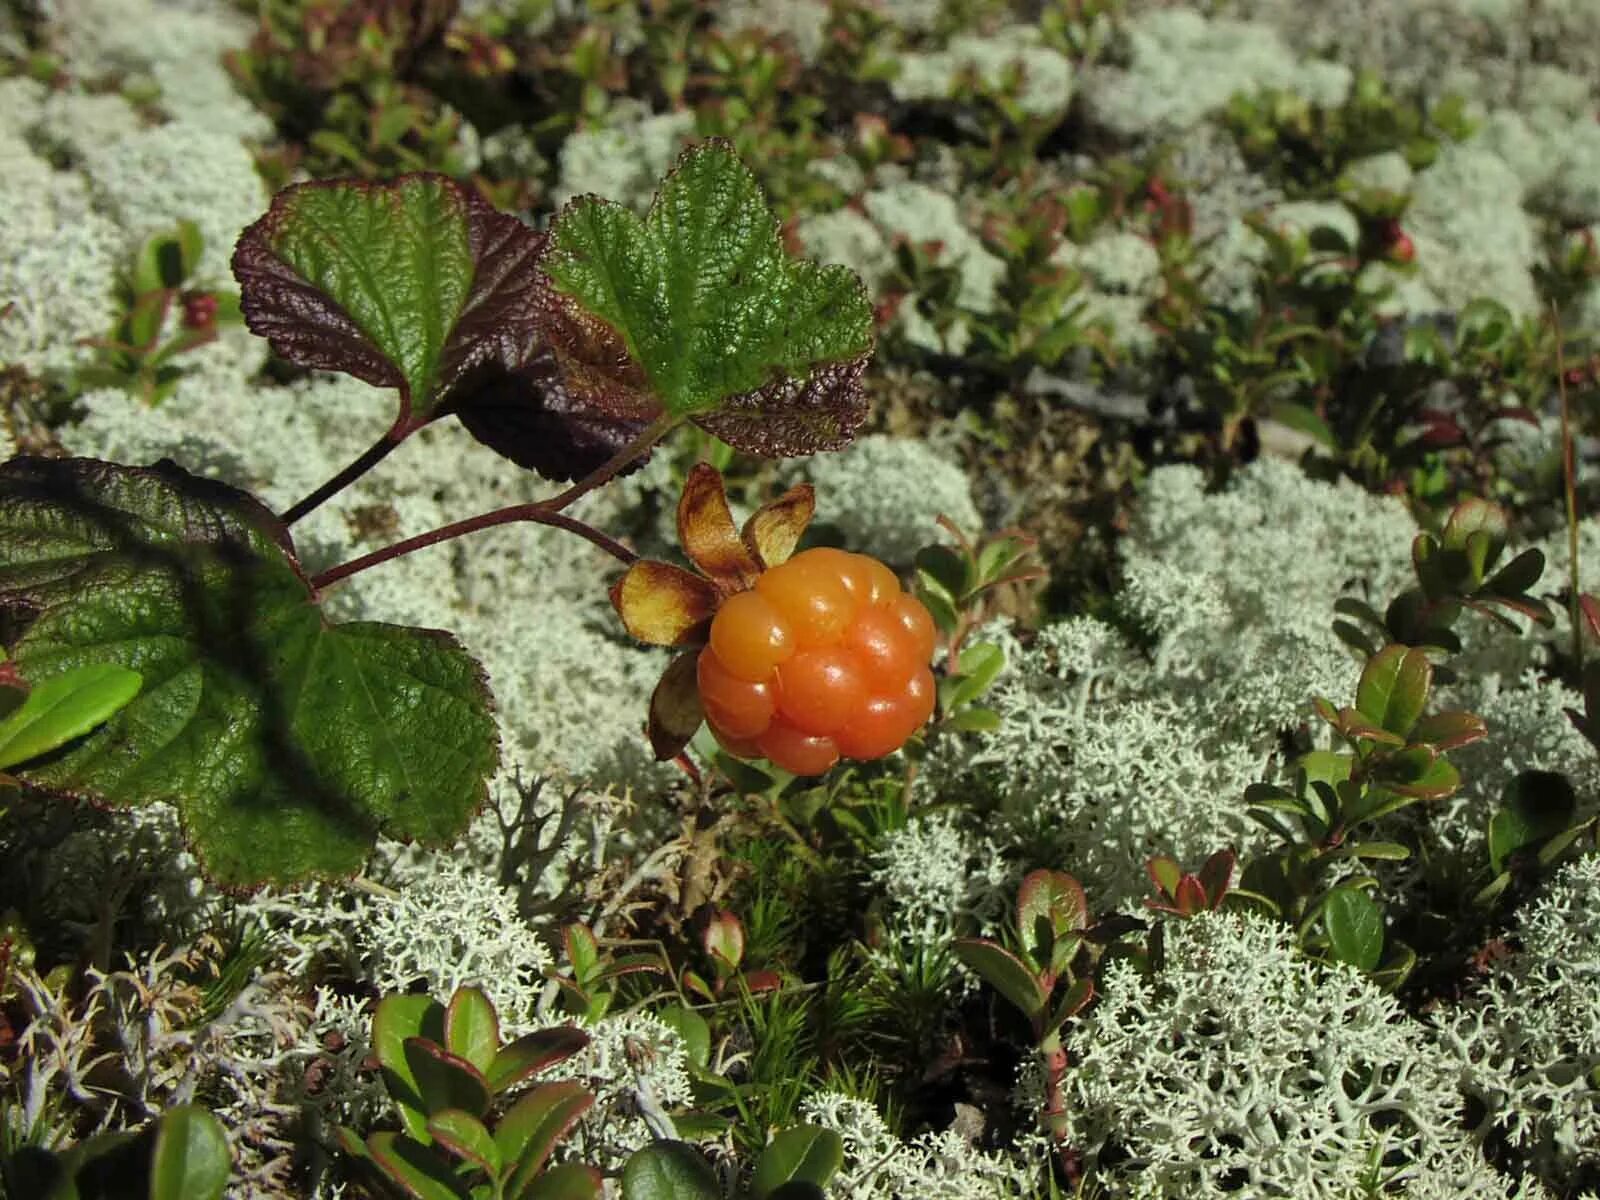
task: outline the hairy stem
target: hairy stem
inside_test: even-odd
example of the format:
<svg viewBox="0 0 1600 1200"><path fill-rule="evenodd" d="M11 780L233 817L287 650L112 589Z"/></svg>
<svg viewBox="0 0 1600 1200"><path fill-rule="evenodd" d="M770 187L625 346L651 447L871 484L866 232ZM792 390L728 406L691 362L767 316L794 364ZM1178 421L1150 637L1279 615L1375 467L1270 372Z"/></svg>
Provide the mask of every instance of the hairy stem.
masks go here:
<svg viewBox="0 0 1600 1200"><path fill-rule="evenodd" d="M550 525L577 534L628 565L638 560L633 552L598 529L560 512L579 498L613 479L632 463L645 454L677 424L677 419L664 414L610 459L558 495L546 500L509 506L456 522L401 541L333 567L312 579L312 589L318 592L341 580L375 566L435 544L484 529L519 521Z"/></svg>
<svg viewBox="0 0 1600 1200"><path fill-rule="evenodd" d="M1070 1061L1058 1031L1047 1035L1039 1042L1039 1051L1044 1061L1046 1103L1043 1115L1045 1130L1055 1143L1063 1174L1070 1183L1075 1183L1081 1171L1080 1157L1068 1141L1070 1125L1065 1102L1063 1085Z"/></svg>
<svg viewBox="0 0 1600 1200"><path fill-rule="evenodd" d="M1559 313L1552 304L1552 315L1556 337L1555 347L1558 391L1560 404L1565 500L1569 547L1569 580L1570 584L1569 617L1572 628L1572 652L1576 676L1581 680L1583 667L1583 649L1581 591L1579 564L1579 532L1575 484L1576 466L1575 446L1570 423L1570 406L1566 383L1566 373Z"/></svg>
<svg viewBox="0 0 1600 1200"><path fill-rule="evenodd" d="M637 561L636 554L600 530L574 518L546 509L543 503L529 503L507 507L447 525L407 539L338 565L314 577L311 582L313 590L319 592L343 579L380 564L441 542L484 529L519 521L542 524L564 529L582 537L627 565Z"/></svg>
<svg viewBox="0 0 1600 1200"><path fill-rule="evenodd" d="M340 471L282 513L280 519L285 526L290 526L313 511L328 499L353 483L385 458L412 432L421 426L412 422L406 417L401 417L381 438Z"/></svg>

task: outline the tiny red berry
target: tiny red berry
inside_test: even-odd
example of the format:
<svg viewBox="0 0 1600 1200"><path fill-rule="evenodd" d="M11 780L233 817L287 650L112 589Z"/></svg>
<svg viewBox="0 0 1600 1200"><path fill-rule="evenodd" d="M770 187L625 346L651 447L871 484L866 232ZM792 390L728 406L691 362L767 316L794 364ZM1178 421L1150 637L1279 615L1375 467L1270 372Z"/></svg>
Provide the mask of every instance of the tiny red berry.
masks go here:
<svg viewBox="0 0 1600 1200"><path fill-rule="evenodd" d="M185 293L182 298L182 323L185 328L193 330L207 329L213 326L217 318L218 306L216 297L209 293Z"/></svg>

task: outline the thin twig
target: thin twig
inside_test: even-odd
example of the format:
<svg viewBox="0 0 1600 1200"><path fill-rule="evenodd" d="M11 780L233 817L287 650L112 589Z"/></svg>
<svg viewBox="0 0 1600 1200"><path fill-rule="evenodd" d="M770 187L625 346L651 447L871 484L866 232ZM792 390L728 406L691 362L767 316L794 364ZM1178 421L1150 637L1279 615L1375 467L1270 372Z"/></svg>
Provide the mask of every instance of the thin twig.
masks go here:
<svg viewBox="0 0 1600 1200"><path fill-rule="evenodd" d="M1581 680L1583 665L1581 587L1579 565L1579 535L1576 492L1576 460L1574 440L1571 431L1569 398L1567 393L1562 330L1559 312L1552 302L1552 317L1555 333L1555 346L1558 392L1560 404L1565 498L1569 546L1569 618L1572 628L1574 670Z"/></svg>
<svg viewBox="0 0 1600 1200"><path fill-rule="evenodd" d="M290 526L320 506L325 501L351 484L384 459L412 432L419 426L403 416L376 442L340 471L284 512L279 518L285 526Z"/></svg>
<svg viewBox="0 0 1600 1200"><path fill-rule="evenodd" d="M576 533L629 566L638 559L634 553L598 529L560 512L582 496L611 480L645 453L677 424L676 419L664 415L605 463L558 495L547 500L509 506L431 530L338 565L312 578L313 591L320 591L341 580L382 563L430 546L487 528L522 521L549 525Z"/></svg>

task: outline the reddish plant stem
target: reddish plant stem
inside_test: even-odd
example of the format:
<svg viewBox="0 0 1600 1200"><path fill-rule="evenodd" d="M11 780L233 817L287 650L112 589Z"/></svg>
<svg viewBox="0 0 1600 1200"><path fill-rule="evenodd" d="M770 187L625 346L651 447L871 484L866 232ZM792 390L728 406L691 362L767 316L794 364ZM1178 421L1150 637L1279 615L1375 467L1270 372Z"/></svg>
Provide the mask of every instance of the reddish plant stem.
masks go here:
<svg viewBox="0 0 1600 1200"><path fill-rule="evenodd" d="M1562 329L1558 310L1552 302L1552 317L1554 325L1557 381L1560 406L1566 516L1569 542L1569 580L1570 584L1569 617L1572 627L1572 646L1575 672L1581 681L1583 669L1582 601L1579 565L1579 535L1576 490L1576 456L1570 421L1570 406L1567 388Z"/></svg>
<svg viewBox="0 0 1600 1200"><path fill-rule="evenodd" d="M395 543L331 568L311 579L312 588L316 592L357 573L428 546L491 527L521 521L545 524L575 533L629 565L638 557L616 540L582 521L562 515L560 511L587 493L607 483L664 437L678 422L665 414L604 464L556 496L546 500L510 506L459 521Z"/></svg>
<svg viewBox="0 0 1600 1200"><path fill-rule="evenodd" d="M1081 1160L1068 1141L1069 1125L1064 1096L1063 1086L1069 1063L1068 1055L1060 1040L1060 1033L1056 1032L1049 1035L1041 1041L1039 1049L1044 1061L1046 1104L1043 1114L1045 1129L1055 1143L1063 1173L1070 1182L1075 1182L1081 1170Z"/></svg>
<svg viewBox="0 0 1600 1200"><path fill-rule="evenodd" d="M340 471L284 512L279 518L285 526L290 526L313 511L328 499L354 482L384 459L412 432L421 426L402 416L380 439Z"/></svg>

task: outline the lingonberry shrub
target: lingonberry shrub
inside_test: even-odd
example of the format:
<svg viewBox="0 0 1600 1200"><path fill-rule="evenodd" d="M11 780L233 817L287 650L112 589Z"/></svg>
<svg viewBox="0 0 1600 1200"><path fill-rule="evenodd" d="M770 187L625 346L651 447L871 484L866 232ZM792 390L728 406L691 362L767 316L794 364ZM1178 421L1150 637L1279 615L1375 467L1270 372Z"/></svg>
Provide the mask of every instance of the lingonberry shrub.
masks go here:
<svg viewBox="0 0 1600 1200"><path fill-rule="evenodd" d="M410 174L389 182L321 181L288 187L240 238L233 257L245 323L281 356L303 367L344 372L397 394L396 415L383 438L280 515L242 491L193 476L167 461L143 468L87 459L16 458L0 468L0 628L17 684L39 690L88 666L114 665L139 674L139 692L60 750L17 771L31 788L112 808L174 803L196 856L217 884L235 888L357 871L378 835L436 845L452 842L482 804L499 758L499 736L484 670L449 633L370 622L333 622L320 601L339 580L426 546L512 521L565 528L635 567L636 555L609 535L565 512L576 499L640 464L664 437L688 421L748 454L801 455L847 445L866 415L860 380L873 346L871 310L859 279L850 270L790 258L756 179L724 141L686 150L644 217L591 195L570 201L543 234L442 175ZM302 566L291 531L295 522L373 468L416 430L450 416L514 464L572 484L549 499L470 516L312 575ZM767 560L729 561L746 588L795 546L781 507L759 523ZM693 663L673 678L694 684Z"/></svg>

